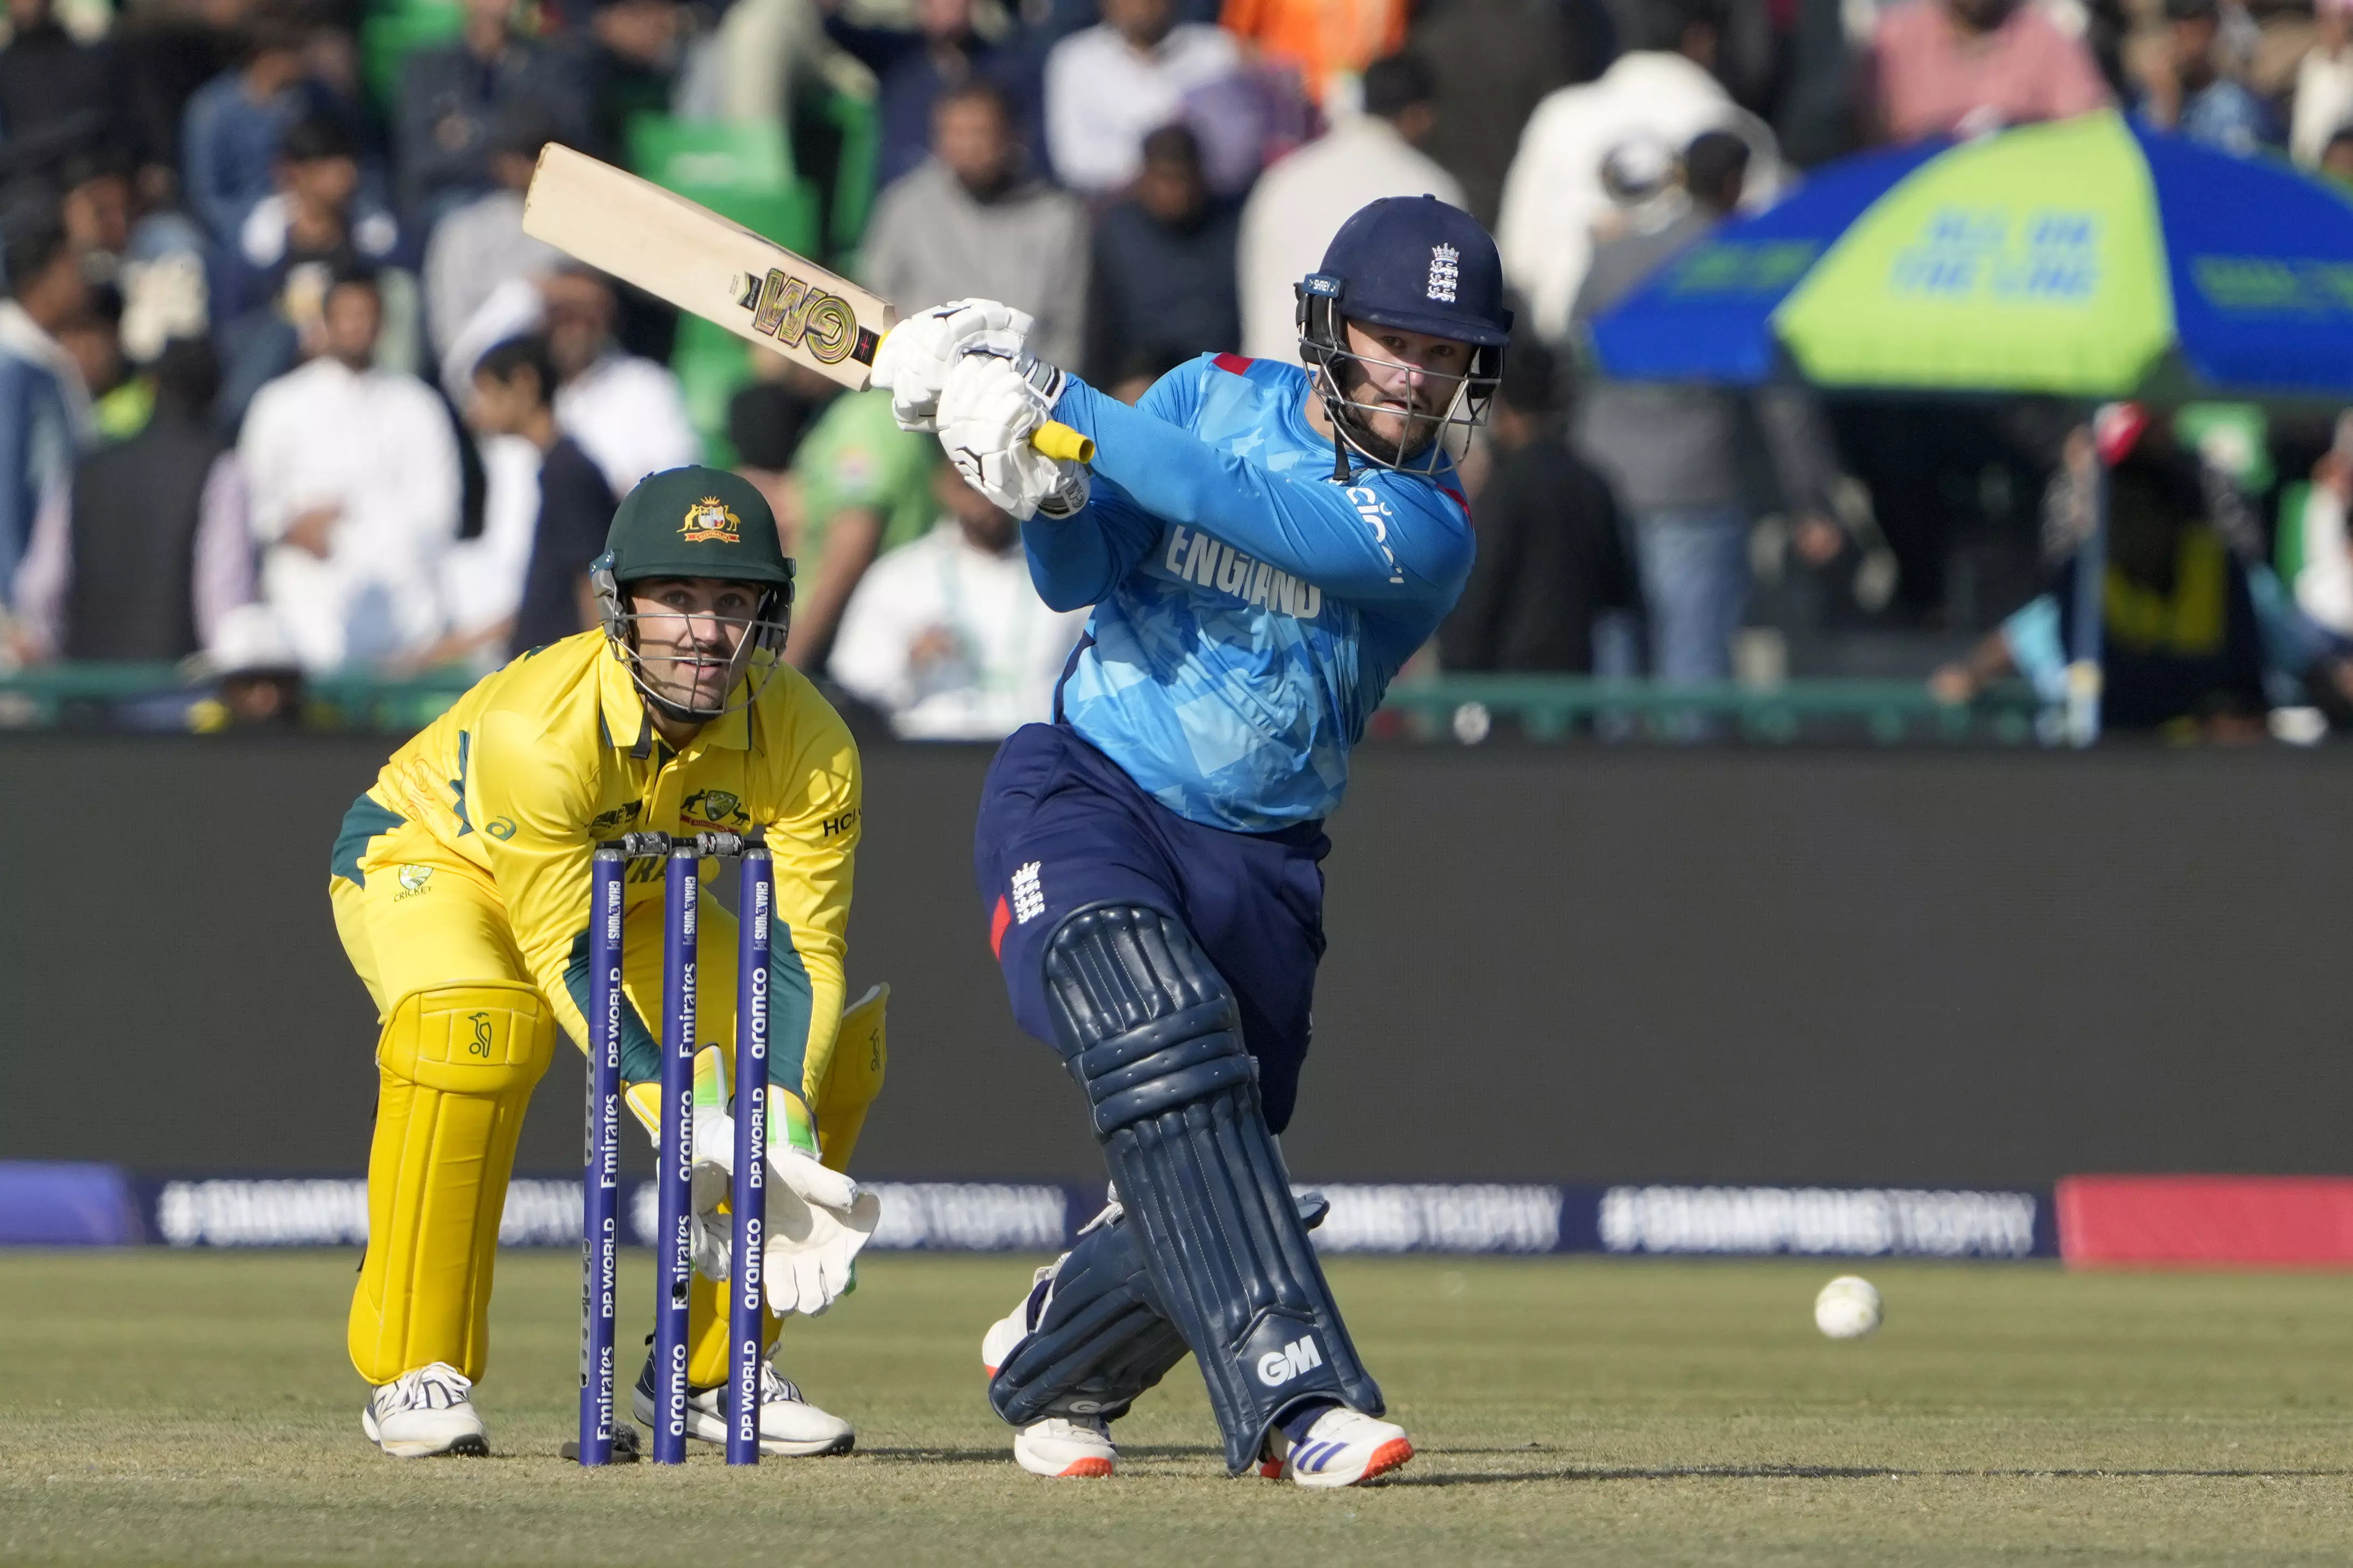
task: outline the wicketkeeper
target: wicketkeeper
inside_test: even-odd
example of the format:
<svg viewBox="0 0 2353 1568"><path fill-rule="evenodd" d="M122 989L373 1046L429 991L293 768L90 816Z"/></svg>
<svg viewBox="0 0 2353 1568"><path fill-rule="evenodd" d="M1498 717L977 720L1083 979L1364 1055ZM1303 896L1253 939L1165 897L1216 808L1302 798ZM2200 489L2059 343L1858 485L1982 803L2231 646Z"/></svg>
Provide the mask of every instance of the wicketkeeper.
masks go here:
<svg viewBox="0 0 2353 1568"><path fill-rule="evenodd" d="M754 487L728 472L689 467L649 476L623 501L590 576L604 625L532 651L481 681L394 756L347 814L333 849L330 892L340 937L381 1016L379 1100L369 1170L370 1238L349 1319L349 1352L374 1391L362 1415L368 1437L396 1457L488 1453L487 1433L470 1395L487 1365L487 1318L501 1211L525 1105L550 1058L557 1024L585 1045L591 847L625 832L764 831L774 858L776 925L771 963L765 1335L771 1354L783 1314L821 1312L846 1287L878 1207L844 1173L884 1069L883 992L844 1012L845 934L860 812L860 759L847 727L807 681L782 661L794 584L769 507ZM725 1170L733 1161L725 1078L736 994L733 918L706 900L700 948L696 1131L697 1265L691 1298L689 1433L723 1442L727 1363ZM663 885L658 858L626 885L622 1072L631 1107L655 1135L659 1089ZM849 1450L852 1426L815 1406L765 1361L760 1423L764 1454L810 1455ZM651 1358L634 1397L638 1420L653 1420Z"/></svg>
<svg viewBox="0 0 2353 1568"><path fill-rule="evenodd" d="M974 486L1024 521L1032 579L1050 605L1093 611L1058 692L1055 722L1021 729L998 752L981 802L975 859L993 944L1019 1023L1059 1050L1082 1088L1115 1184L1115 1201L983 1342L993 1407L1015 1427L1017 1460L1040 1476L1109 1476L1117 1458L1107 1426L1190 1350L1204 1373L1229 1465L1320 1487L1356 1484L1403 1465L1413 1452L1351 1342L1308 1237L1320 1209L1295 1201L1275 1137L1292 1117L1320 952L1324 817L1341 802L1349 753L1393 674L1435 629L1467 579L1473 543L1450 449L1481 417L1499 374L1509 322L1494 245L1471 216L1428 196L1375 202L1347 221L1298 294L1301 365L1206 355L1168 374L1132 410L1022 351L1027 319L995 301L965 300L912 319L886 338L875 367L904 426L932 429ZM1096 441L1092 466L1039 456L1027 439L1050 416Z"/></svg>

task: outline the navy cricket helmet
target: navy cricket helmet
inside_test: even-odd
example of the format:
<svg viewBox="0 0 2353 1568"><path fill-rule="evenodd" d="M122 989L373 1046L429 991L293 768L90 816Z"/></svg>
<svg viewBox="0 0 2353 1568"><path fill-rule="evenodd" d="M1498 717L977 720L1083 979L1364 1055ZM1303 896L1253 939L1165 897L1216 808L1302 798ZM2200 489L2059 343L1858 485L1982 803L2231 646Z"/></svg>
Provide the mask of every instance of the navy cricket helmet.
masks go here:
<svg viewBox="0 0 2353 1568"><path fill-rule="evenodd" d="M1350 216L1333 237L1319 269L1297 285L1297 320L1303 361L1316 373L1317 386L1350 448L1380 466L1402 468L1407 456L1427 449L1426 470L1434 468L1447 435L1476 427L1500 378L1514 314L1505 304L1502 267L1494 241L1470 214L1428 195L1376 199ZM1345 329L1347 321L1418 332L1466 343L1472 349L1469 366L1444 414L1430 418L1431 431L1402 450L1369 436L1363 426L1377 408L1352 396L1368 360L1350 350ZM1345 477L1346 450L1335 450L1335 475Z"/></svg>
<svg viewBox="0 0 2353 1568"><path fill-rule="evenodd" d="M1513 314L1504 304L1503 271L1495 244L1473 216L1430 195L1381 198L1361 208L1342 225L1328 247L1318 272L1303 288L1308 293L1323 279L1338 285L1333 291L1346 319L1444 337L1482 347L1502 347L1508 338Z"/></svg>

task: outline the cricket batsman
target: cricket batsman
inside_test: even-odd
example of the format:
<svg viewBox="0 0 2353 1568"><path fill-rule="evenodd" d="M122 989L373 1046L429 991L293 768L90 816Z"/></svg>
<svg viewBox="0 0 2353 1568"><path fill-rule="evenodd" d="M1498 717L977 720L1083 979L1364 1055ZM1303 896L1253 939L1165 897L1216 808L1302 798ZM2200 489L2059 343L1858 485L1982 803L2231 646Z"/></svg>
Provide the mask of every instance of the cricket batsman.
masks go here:
<svg viewBox="0 0 2353 1568"><path fill-rule="evenodd" d="M526 1102L550 1058L557 1024L586 1047L592 846L625 832L764 831L774 858L776 926L771 962L765 1340L771 1354L783 1314L821 1312L849 1284L852 1259L876 1225L877 1203L843 1174L884 1069L881 990L844 1013L845 933L860 811L860 758L844 722L782 656L794 586L768 503L733 474L692 466L649 475L623 500L590 578L603 626L531 651L481 681L396 754L346 815L332 853L330 894L341 941L380 1014L379 1091L369 1169L369 1240L348 1322L350 1356L374 1391L362 1413L365 1435L389 1455L487 1454L489 1438L470 1396L487 1364L487 1318L502 1206ZM733 1142L725 1075L736 993L733 918L705 900L700 967L695 1108L697 1268L690 1296L689 1434L719 1444L726 1432L725 1196ZM630 1107L658 1136L662 965L663 897L659 861L641 861L626 885L622 1073ZM831 1454L852 1447L851 1425L813 1405L765 1360L760 1428L765 1455ZM654 1419L650 1357L633 1401L638 1421Z"/></svg>
<svg viewBox="0 0 2353 1568"><path fill-rule="evenodd" d="M932 427L969 482L1023 521L1032 580L1049 605L1093 611L1058 689L1054 722L1022 728L998 752L979 807L975 859L991 942L1021 1026L1058 1049L1082 1089L1113 1181L1113 1202L982 1342L993 1407L1015 1427L1018 1463L1039 1476L1110 1476L1117 1460L1108 1425L1190 1351L1203 1372L1229 1465L1312 1487L1352 1486L1404 1465L1413 1451L1353 1346L1308 1237L1321 1200L1295 1200L1276 1138L1293 1115L1322 936L1324 823L1345 792L1349 753L1393 674L1433 631L1465 584L1473 544L1451 449L1484 416L1510 328L1495 246L1470 216L1428 196L1378 201L1353 215L1297 293L1302 365L1207 355L1167 374L1133 410L1020 349L1027 320L998 303L966 300L911 319L885 339L875 370L908 427ZM1094 440L1091 464L1043 457L1027 439L1050 416Z"/></svg>

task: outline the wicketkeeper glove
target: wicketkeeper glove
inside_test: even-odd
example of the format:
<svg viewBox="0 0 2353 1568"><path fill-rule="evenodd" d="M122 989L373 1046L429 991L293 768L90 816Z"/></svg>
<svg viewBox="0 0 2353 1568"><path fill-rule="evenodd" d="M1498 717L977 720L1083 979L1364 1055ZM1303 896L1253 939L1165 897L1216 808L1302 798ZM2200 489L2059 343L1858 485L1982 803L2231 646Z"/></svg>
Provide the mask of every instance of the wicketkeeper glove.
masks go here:
<svg viewBox="0 0 2353 1568"><path fill-rule="evenodd" d="M890 330L877 349L871 384L892 391L893 416L902 431L936 432L938 403L942 389L957 359L967 351L984 350L1009 356L1019 354L1033 323L1030 315L992 300L959 300L912 316Z"/></svg>
<svg viewBox="0 0 2353 1568"><path fill-rule="evenodd" d="M880 1196L859 1186L852 1179L822 1164L813 1120L807 1105L789 1090L770 1083L765 1088L767 1154L762 1276L771 1310L818 1315L851 1287L853 1260L880 1223ZM727 1279L733 1241L732 1222L715 1211L731 1189L735 1125L725 1100L719 1050L709 1047L697 1057L693 1202L697 1218L696 1268L712 1279Z"/></svg>
<svg viewBox="0 0 2353 1568"><path fill-rule="evenodd" d="M1013 357L981 349L965 353L950 374L939 399L940 440L948 457L969 484L1017 520L1068 518L1085 506L1091 491L1084 464L1048 458L1030 445L1030 437L1049 419L1068 381L1063 371L1024 352Z"/></svg>

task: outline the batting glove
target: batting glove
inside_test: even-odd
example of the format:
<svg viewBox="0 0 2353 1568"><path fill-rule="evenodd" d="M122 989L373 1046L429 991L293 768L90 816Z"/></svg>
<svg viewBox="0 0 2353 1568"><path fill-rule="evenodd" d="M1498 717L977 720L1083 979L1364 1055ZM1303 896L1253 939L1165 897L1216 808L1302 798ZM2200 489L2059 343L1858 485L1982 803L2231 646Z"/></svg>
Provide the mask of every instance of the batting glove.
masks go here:
<svg viewBox="0 0 2353 1568"><path fill-rule="evenodd" d="M975 351L963 356L951 373L940 398L940 440L948 457L969 484L1017 520L1069 517L1086 504L1090 488L1084 465L1048 458L1030 446L1030 438L1050 416L1068 380L1060 369L1024 353L1017 357Z"/></svg>
<svg viewBox="0 0 2353 1568"><path fill-rule="evenodd" d="M938 400L951 371L961 354L977 350L1010 357L1019 354L1033 323L1030 315L991 300L961 300L912 316L888 331L876 352L871 384L892 392L893 416L902 430L932 432L938 430Z"/></svg>

